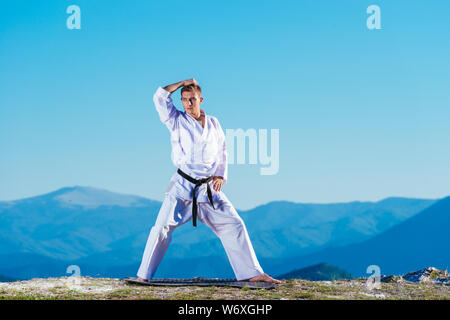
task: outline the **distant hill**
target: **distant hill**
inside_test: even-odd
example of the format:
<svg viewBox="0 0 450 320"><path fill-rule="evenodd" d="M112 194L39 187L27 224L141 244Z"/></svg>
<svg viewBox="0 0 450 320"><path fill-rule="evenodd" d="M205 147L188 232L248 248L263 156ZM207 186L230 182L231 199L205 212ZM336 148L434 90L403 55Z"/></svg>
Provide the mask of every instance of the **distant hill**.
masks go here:
<svg viewBox="0 0 450 320"><path fill-rule="evenodd" d="M17 281L17 279L6 277L5 277L1 275L0 276L0 282L12 282Z"/></svg>
<svg viewBox="0 0 450 320"><path fill-rule="evenodd" d="M45 195L19 200L6 202L0 208L0 254L8 254L22 252L40 255L59 260L72 260L105 251L111 250L110 244L119 239L150 229L150 224L154 222L152 218L156 216L160 206L160 202L139 197L119 194L99 189L87 187L67 187Z"/></svg>
<svg viewBox="0 0 450 320"><path fill-rule="evenodd" d="M54 259L44 256L31 253L16 253L12 254L4 254L0 255L0 274L17 279L27 279L41 277L41 278L56 276L68 276L66 270L70 263L63 261Z"/></svg>
<svg viewBox="0 0 450 320"><path fill-rule="evenodd" d="M356 244L335 248L330 248L308 255L283 259L277 265L273 266L272 270L294 266L306 266L324 261L342 267L356 276L368 276L366 270L369 265L379 265L381 274L400 274L412 270L421 269L427 266L432 265L442 269L447 269L450 265L450 252L449 248L450 238L449 228L450 224L450 197L446 197L409 219L370 239Z"/></svg>
<svg viewBox="0 0 450 320"><path fill-rule="evenodd" d="M313 281L328 281L346 279L356 279L351 274L333 265L325 263L321 263L319 264L300 269L294 270L288 273L282 274L277 277L279 279L303 279Z"/></svg>

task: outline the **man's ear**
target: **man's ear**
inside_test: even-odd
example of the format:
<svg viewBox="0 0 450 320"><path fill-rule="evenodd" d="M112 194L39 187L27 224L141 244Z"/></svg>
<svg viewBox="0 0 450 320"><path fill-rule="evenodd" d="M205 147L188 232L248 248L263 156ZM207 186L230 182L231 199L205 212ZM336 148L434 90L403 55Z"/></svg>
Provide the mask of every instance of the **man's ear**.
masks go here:
<svg viewBox="0 0 450 320"><path fill-rule="evenodd" d="M200 98L200 103L202 103L203 99L203 97Z"/></svg>

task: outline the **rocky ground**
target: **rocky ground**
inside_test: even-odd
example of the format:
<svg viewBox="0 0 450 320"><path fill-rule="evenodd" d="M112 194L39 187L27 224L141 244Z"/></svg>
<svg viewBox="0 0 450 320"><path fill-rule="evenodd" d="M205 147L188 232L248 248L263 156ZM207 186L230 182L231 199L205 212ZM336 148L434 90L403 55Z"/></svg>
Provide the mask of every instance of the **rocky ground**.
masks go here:
<svg viewBox="0 0 450 320"><path fill-rule="evenodd" d="M297 279L285 280L273 290L224 287L197 287L193 286L177 287L144 286L129 284L120 279L81 277L64 277L0 283L0 299L82 299L86 300L97 299L185 299L194 300L209 299L232 300L267 300L278 299L282 300L313 299L421 299L450 299L450 278L446 270L442 271L431 267L406 274L402 276L382 276L378 283L368 282L366 277L355 280L323 281L312 281Z"/></svg>

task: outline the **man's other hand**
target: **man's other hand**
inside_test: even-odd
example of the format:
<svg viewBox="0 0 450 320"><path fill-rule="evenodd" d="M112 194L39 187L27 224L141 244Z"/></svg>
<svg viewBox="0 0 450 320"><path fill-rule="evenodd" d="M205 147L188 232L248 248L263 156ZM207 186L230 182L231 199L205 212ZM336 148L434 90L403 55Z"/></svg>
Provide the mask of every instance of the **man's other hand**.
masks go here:
<svg viewBox="0 0 450 320"><path fill-rule="evenodd" d="M219 176L214 176L212 183L213 183L213 189L218 192L221 190L223 183L223 177Z"/></svg>

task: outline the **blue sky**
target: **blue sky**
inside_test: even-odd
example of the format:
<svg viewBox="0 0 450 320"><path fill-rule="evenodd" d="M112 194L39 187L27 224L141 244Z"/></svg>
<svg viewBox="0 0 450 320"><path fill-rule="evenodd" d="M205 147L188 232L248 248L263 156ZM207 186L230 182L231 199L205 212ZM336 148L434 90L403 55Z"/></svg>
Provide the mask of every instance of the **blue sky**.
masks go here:
<svg viewBox="0 0 450 320"><path fill-rule="evenodd" d="M437 198L449 195L450 169L450 26L448 22L450 2L438 1L152 1L60 1L2 1L0 13L0 200L12 200L46 193L65 186L79 185L95 187L162 200L170 177L176 169L171 162L168 130L160 123L151 98L157 87L194 77L202 87L204 100L202 106L206 112L217 117L224 129L280 129L279 173L271 176L260 175L260 164L229 165L229 182L223 190L238 209L245 209L274 200L323 203L354 201L375 201L391 196ZM71 3L81 7L81 30L68 30L66 9ZM368 30L366 8L373 3L381 8L381 30ZM176 106L183 110L177 91L173 96Z"/></svg>

